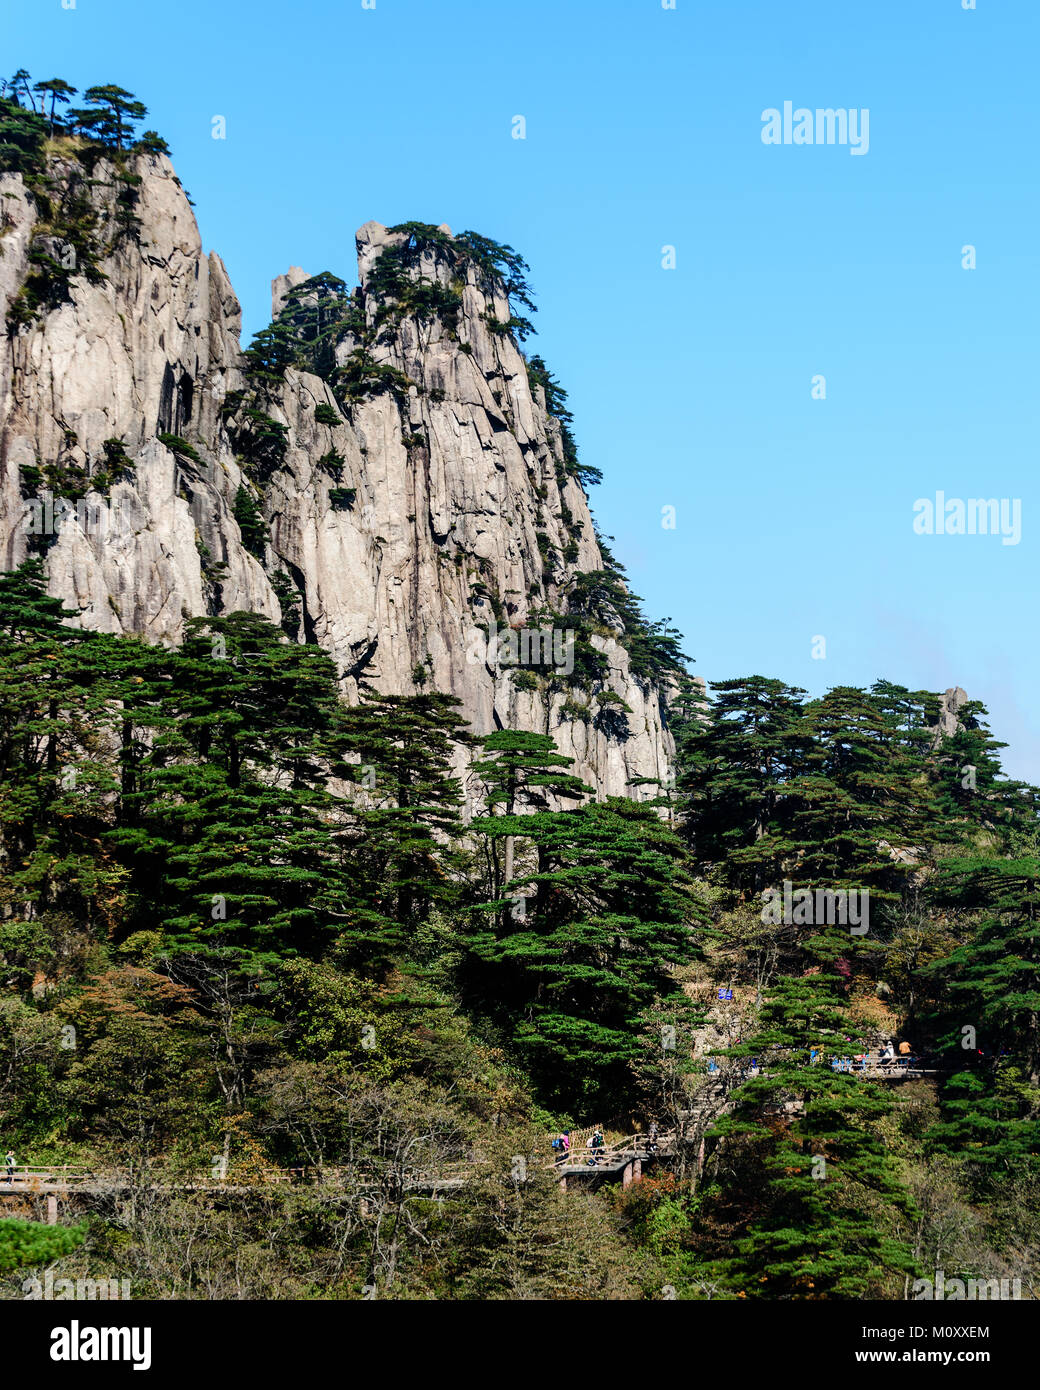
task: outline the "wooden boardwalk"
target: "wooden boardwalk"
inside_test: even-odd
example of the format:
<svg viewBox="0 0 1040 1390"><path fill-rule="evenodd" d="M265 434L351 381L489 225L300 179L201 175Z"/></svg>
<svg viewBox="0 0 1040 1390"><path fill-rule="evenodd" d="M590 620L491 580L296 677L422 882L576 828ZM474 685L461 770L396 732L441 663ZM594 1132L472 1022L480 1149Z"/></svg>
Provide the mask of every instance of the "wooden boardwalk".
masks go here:
<svg viewBox="0 0 1040 1390"><path fill-rule="evenodd" d="M438 1197L461 1189L469 1180L465 1161L435 1175L417 1172L359 1181L353 1172L349 1183L344 1181L342 1168L267 1168L245 1177L222 1178L211 1173L147 1179L123 1169L101 1172L79 1166L16 1167L11 1175L0 1165L0 1198L46 1196L48 1221L57 1220L57 1199L83 1195L98 1196L144 1189L163 1193L193 1192L227 1196L244 1196L286 1185L353 1193L363 1197L366 1190L377 1191L389 1183L405 1195ZM564 1190L571 1183L591 1186L619 1182L626 1187L641 1178L645 1168L674 1158L679 1142L677 1132L673 1130L659 1133L653 1142L645 1132L633 1134L594 1150L576 1144L564 1157L546 1157L546 1165L554 1170ZM886 1063L869 1053L858 1064L854 1058L818 1057L812 1065L828 1067L851 1080L898 1083L946 1074L944 1069L925 1067L916 1058L897 1058ZM729 1093L749 1077L768 1073L756 1064L723 1074L717 1070L708 1074L718 1083L685 1117L695 1130L707 1111L713 1120L730 1108ZM777 1108L783 1112L800 1108L801 1102L794 1100ZM592 1134L592 1129L577 1131L578 1135Z"/></svg>
<svg viewBox="0 0 1040 1390"><path fill-rule="evenodd" d="M83 1167L54 1166L45 1168L16 1167L12 1178L0 1167L0 1198L45 1196L47 1200L47 1222L52 1225L57 1220L57 1198L119 1194L141 1189L154 1193L204 1192L217 1196L245 1196L285 1186L355 1192L362 1196L366 1191L375 1191L386 1184L377 1179L352 1183L348 1186L341 1181L337 1170L326 1170L318 1176L308 1169L262 1169L249 1182L236 1178L224 1179L210 1175L195 1175L177 1179L148 1180L124 1171L97 1172ZM399 1186L403 1195L438 1196L458 1190L468 1181L463 1171L435 1176L408 1174Z"/></svg>

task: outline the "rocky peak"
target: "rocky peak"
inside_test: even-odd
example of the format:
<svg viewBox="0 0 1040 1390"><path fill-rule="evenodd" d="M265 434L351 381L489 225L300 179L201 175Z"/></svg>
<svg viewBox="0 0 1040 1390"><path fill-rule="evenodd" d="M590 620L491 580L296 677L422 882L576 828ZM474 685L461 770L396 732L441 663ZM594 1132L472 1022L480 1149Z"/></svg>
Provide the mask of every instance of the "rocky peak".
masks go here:
<svg viewBox="0 0 1040 1390"><path fill-rule="evenodd" d="M97 278L72 273L62 296L30 315L0 346L0 549L5 568L35 552L45 555L51 588L90 627L176 643L187 617L245 609L263 613L295 639L321 642L336 658L347 698L356 699L360 680L399 694L432 687L457 695L477 734L511 726L551 733L601 794L627 794L634 779L667 777L671 750L661 672L635 669L606 569L564 421L547 410L546 377L529 368L513 334L508 276L516 286L520 258L482 238L412 223L394 230L369 221L357 234L359 280L326 365L313 371L298 363L262 369L240 351L240 308L219 256L204 255L194 216L168 158L136 155L135 229L106 243ZM5 235L0 245L0 312L21 312L43 216L19 173L0 176ZM50 535L26 531L25 506L42 493L70 499L78 514ZM307 275L294 266L271 283L276 319ZM104 202L103 180L90 196Z"/></svg>
<svg viewBox="0 0 1040 1390"><path fill-rule="evenodd" d="M291 266L285 274L278 276L271 282L272 294L272 319L276 319L281 312L285 304L287 296L290 290L306 282L310 277L299 267Z"/></svg>

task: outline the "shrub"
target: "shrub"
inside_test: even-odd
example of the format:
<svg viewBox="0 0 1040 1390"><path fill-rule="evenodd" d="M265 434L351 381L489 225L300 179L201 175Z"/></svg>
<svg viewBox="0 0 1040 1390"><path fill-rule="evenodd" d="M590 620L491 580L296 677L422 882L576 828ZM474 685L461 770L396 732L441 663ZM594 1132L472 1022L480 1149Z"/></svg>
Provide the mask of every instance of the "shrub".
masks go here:
<svg viewBox="0 0 1040 1390"><path fill-rule="evenodd" d="M203 461L192 445L179 436L167 433L158 434L159 442L172 451L190 459L202 465Z"/></svg>
<svg viewBox="0 0 1040 1390"><path fill-rule="evenodd" d="M342 471L345 461L342 455L331 449L318 460L318 467L321 468L338 482L342 475Z"/></svg>

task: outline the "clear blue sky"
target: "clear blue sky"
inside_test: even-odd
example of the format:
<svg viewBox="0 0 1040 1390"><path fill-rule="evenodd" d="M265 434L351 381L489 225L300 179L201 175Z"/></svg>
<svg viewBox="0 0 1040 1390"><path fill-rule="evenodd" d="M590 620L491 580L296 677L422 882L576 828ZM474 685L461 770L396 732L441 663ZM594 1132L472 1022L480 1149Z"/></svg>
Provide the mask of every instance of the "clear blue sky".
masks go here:
<svg viewBox="0 0 1040 1390"><path fill-rule="evenodd" d="M829 685L887 679L936 690L957 683L988 705L1011 773L1040 781L1036 562L1040 528L1036 480L1040 225L1036 88L1039 0L893 0L680 0L668 11L656 0L381 0L369 11L357 0L179 0L175 6L132 0L2 0L7 65L85 85L114 80L144 99L196 204L205 244L223 255L244 305L247 333L267 322L270 278L293 263L354 278L353 232L362 222L416 219L484 232L525 254L540 307L532 349L541 352L570 394L582 457L606 474L592 507L652 616L671 616L707 680L760 671L819 692ZM841 147L764 146L761 113L788 100L803 106L870 109L870 153L858 157ZM1022 540L914 534L912 503L940 490L950 497L1021 498ZM961 269L961 245L977 246L978 269ZM811 400L811 377L826 375L827 400ZM676 246L677 269L661 269L662 246ZM527 140L510 138L514 115L526 117ZM227 140L210 138L216 114L227 118ZM827 637L826 660L810 658L815 635ZM676 507L676 529L661 529L664 505Z"/></svg>

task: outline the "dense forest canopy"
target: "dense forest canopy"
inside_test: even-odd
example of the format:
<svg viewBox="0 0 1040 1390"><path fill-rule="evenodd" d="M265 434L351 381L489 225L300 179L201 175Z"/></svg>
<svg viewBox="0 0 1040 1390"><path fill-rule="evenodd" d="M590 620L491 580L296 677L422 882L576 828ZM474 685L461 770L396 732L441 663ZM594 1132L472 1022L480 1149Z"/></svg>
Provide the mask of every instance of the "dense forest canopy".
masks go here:
<svg viewBox="0 0 1040 1390"><path fill-rule="evenodd" d="M220 1155L233 1173L293 1165L353 1174L359 1205L348 1221L323 1189L228 1211L205 1256L219 1270L226 1245L277 1223L292 1274L278 1275L259 1257L249 1276L256 1291L305 1290L319 1275L347 1298L372 1279L400 1295L541 1297L559 1255L537 1247L552 1232L603 1297L641 1297L668 1283L694 1298L705 1280L728 1297L900 1297L956 1222L959 1257L979 1277L1021 1272L1037 1235L1038 1054L1036 791L1005 779L980 706L965 705L955 734L938 736L935 697L880 681L869 690L839 688L818 699L764 677L720 682L707 702L697 686L676 713L681 775L651 800L594 800L547 736L503 730L472 751L483 807L465 824L451 750L473 742L451 698L433 692L342 704L330 658L251 613L195 620L178 650L81 631L46 593L39 559L0 577L0 1016L5 1060L0 1095L6 1141L34 1159L189 1173ZM617 1132L653 1120L679 1136L673 1163L629 1190L561 1194L546 1168L548 1133L600 1123ZM386 1193L405 1168L473 1172L450 1211L420 1197L382 1215L375 1245L363 1176L380 1173ZM782 886L869 894L869 930L762 910L763 894ZM831 1066L890 1037L908 1038L930 1075L894 1089ZM191 1214L173 1203L136 1273L143 1289L167 1289ZM92 1214L87 1239L95 1264L120 1247L129 1218ZM493 1279L485 1261L522 1231L533 1244ZM512 1182L504 1155L526 1155L530 1182Z"/></svg>

